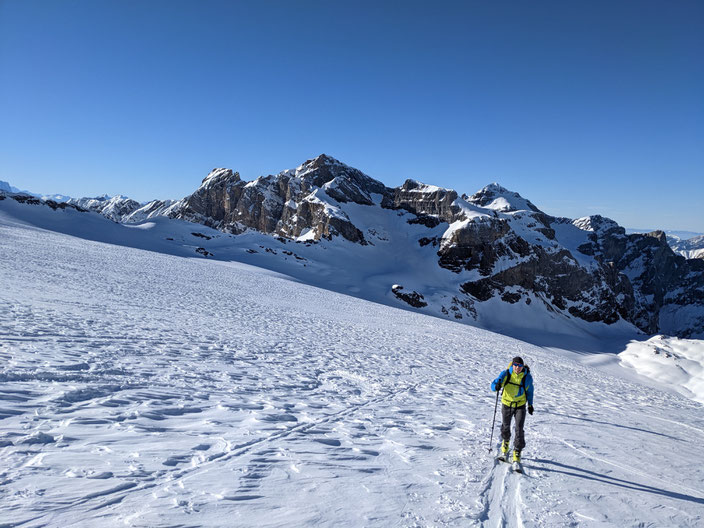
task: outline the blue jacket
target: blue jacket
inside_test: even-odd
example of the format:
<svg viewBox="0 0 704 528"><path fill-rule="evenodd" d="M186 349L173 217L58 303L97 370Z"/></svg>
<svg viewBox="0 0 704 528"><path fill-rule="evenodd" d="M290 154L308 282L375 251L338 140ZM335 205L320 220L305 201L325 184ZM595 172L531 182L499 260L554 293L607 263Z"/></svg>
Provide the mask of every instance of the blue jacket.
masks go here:
<svg viewBox="0 0 704 528"><path fill-rule="evenodd" d="M525 372L518 374L513 371L512 365L510 369L502 371L500 375L492 382L491 386L492 392L503 386L504 390L502 397L502 403L506 405L516 404L519 406L525 404L526 400L529 406L533 406L533 380L528 367L524 367ZM525 376L525 383L521 382Z"/></svg>

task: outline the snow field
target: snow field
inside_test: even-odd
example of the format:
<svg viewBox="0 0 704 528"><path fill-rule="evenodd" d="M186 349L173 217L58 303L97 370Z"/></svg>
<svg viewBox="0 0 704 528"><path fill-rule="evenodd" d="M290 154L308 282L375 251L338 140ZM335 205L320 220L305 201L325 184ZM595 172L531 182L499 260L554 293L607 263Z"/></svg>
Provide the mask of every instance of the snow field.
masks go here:
<svg viewBox="0 0 704 528"><path fill-rule="evenodd" d="M699 402L704 404L704 341L693 339L683 339L658 335L644 341L632 341L619 356L622 364L626 367L634 369L637 373L677 389L681 393Z"/></svg>
<svg viewBox="0 0 704 528"><path fill-rule="evenodd" d="M251 266L177 257L89 241L0 221L0 525L11 526L486 526L699 526L704 516L704 467L692 459L704 436L704 416L695 402L602 373L550 351L486 331L318 289ZM531 367L536 384L535 414L527 418L526 476L514 474L487 452L495 398L488 386L514 355L522 355Z"/></svg>

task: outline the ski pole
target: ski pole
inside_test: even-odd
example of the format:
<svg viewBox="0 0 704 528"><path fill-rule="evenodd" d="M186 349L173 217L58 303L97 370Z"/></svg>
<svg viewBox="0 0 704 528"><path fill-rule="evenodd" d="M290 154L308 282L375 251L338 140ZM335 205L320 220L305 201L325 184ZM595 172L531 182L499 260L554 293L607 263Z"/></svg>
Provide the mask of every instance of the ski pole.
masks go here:
<svg viewBox="0 0 704 528"><path fill-rule="evenodd" d="M491 433L489 447L488 451L491 452L492 448L493 432L495 424L496 412L498 405L499 394L499 390L496 390L497 393L495 406L493 420L491 429Z"/></svg>

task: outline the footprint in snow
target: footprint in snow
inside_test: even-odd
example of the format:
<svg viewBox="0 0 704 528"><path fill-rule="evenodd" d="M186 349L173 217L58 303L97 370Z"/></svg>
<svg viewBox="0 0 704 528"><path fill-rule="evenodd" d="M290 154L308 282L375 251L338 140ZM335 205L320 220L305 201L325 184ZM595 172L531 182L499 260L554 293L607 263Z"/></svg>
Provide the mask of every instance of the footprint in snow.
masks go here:
<svg viewBox="0 0 704 528"><path fill-rule="evenodd" d="M19 442L22 444L28 445L41 444L47 444L57 442L54 436L41 432L36 432L24 438Z"/></svg>
<svg viewBox="0 0 704 528"><path fill-rule="evenodd" d="M340 441L336 439L320 438L316 438L315 441L322 444L333 447L338 447L342 446Z"/></svg>
<svg viewBox="0 0 704 528"><path fill-rule="evenodd" d="M290 414L272 414L263 416L258 420L266 422L297 422L298 420L296 417Z"/></svg>
<svg viewBox="0 0 704 528"><path fill-rule="evenodd" d="M168 458L162 464L166 466L170 466L173 467L179 464L185 463L191 460L191 455L178 455L176 456L172 456Z"/></svg>
<svg viewBox="0 0 704 528"><path fill-rule="evenodd" d="M92 479L106 479L113 478L114 474L111 472L103 472L95 474L91 475L89 475L85 478Z"/></svg>

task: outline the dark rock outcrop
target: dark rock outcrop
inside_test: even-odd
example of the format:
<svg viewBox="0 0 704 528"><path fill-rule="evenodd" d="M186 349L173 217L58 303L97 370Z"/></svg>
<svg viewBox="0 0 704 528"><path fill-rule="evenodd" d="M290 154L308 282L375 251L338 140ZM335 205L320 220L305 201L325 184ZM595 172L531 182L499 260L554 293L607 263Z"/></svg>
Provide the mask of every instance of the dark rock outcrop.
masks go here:
<svg viewBox="0 0 704 528"><path fill-rule="evenodd" d="M700 306L704 304L704 274L699 266L673 253L661 231L645 235L626 235L625 230L607 217L593 216L574 221L549 216L523 197L496 184L491 184L472 195L459 197L455 191L408 180L394 190L325 154L293 169L245 183L237 173L227 169L216 169L207 176L198 190L171 209L170 216L198 222L233 234L250 229L290 239L309 240L332 239L335 235L365 246L365 234L349 219L345 205L351 203L412 213L406 224L436 231L447 225L440 237L437 232L418 238L418 246L436 251L439 265L467 279L462 281L451 305L443 313L476 317L476 304L497 297L510 304L539 297L550 311L587 321L611 324L623 318L649 334L662 330L660 315L664 307ZM561 246L557 232L566 228L583 233L584 242L572 249ZM414 307L426 307L422 292L407 293L398 288L393 291L397 298ZM670 331L687 336L697 330L689 323ZM704 323L695 318L694 325Z"/></svg>
<svg viewBox="0 0 704 528"><path fill-rule="evenodd" d="M424 300L424 296L415 291L412 291L408 293L403 291L404 290L403 286L399 285L393 285L392 290L393 294L399 299L413 307L417 308L421 308L427 306L427 304Z"/></svg>
<svg viewBox="0 0 704 528"><path fill-rule="evenodd" d="M418 264L399 255L399 261L410 267L426 265L430 258L457 280L422 291L405 292L401 286L392 290L396 298L413 307L459 319L478 317L483 302L499 299L509 305L527 305L569 318L612 324L623 319L647 333L663 332L685 337L704 334L704 259L687 259L671 251L664 233L630 234L612 220L597 215L575 220L552 217L518 194L493 183L472 195L459 195L455 191L408 180L396 188L390 188L359 171L323 154L293 169L247 182L230 169L214 169L195 192L177 203L153 202L141 206L121 197L93 199L85 206L114 219L141 219L161 214L205 225L234 235L252 230L308 244L337 237L362 245L383 244L395 238L410 239L409 250L424 254L425 264ZM385 226L355 225L351 218L361 218L367 207ZM204 248L196 249L202 256L213 256ZM437 298L445 299L445 304L437 306Z"/></svg>
<svg viewBox="0 0 704 528"><path fill-rule="evenodd" d="M304 162L300 167L247 182L241 180L239 174L228 169L214 169L203 181L199 189L174 208L170 215L174 217L201 223L217 229L236 234L249 229L290 238L307 237L314 240L329 239L337 235L357 243L366 244L363 233L354 225L339 204L352 203L370 206L375 204L374 194L380 196L380 205L388 207L392 206L391 191L380 182L326 155Z"/></svg>

